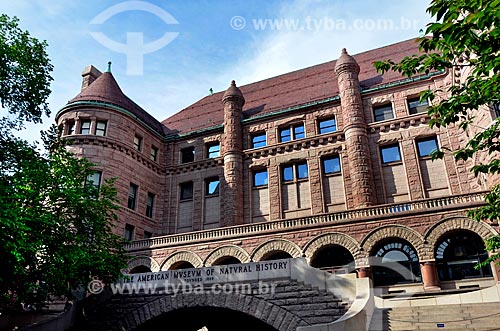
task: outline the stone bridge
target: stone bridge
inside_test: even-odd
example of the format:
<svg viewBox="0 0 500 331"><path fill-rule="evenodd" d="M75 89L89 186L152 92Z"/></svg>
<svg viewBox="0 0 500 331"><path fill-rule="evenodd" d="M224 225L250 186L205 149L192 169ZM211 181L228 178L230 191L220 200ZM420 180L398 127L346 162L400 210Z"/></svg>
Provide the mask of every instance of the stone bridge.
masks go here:
<svg viewBox="0 0 500 331"><path fill-rule="evenodd" d="M278 330L283 331L300 330L304 331L323 330L365 329L371 315L372 307L369 279L357 279L355 274L341 275L333 275L311 267L301 258L260 262L156 272L129 275L126 281L112 285L100 294L89 297L85 306L86 322L83 330L190 330L195 331L205 327L209 330Z"/></svg>

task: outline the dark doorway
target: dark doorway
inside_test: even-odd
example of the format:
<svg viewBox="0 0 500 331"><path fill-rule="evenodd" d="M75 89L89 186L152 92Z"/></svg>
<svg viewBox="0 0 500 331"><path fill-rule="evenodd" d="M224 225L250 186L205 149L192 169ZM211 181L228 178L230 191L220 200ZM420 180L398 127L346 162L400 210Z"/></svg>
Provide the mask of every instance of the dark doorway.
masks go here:
<svg viewBox="0 0 500 331"><path fill-rule="evenodd" d="M310 263L311 266L323 270L330 272L339 273L349 273L354 271L354 259L352 255L349 250L342 246L333 244L321 247L312 257Z"/></svg>
<svg viewBox="0 0 500 331"><path fill-rule="evenodd" d="M213 264L214 266L219 265L225 265L236 264L240 264L241 262L238 258L230 256L223 256L215 261Z"/></svg>
<svg viewBox="0 0 500 331"><path fill-rule="evenodd" d="M184 261L179 261L175 263L168 269L171 270L176 270L185 269L194 268L194 267L190 262Z"/></svg>
<svg viewBox="0 0 500 331"><path fill-rule="evenodd" d="M277 251L272 251L265 254L261 260L262 261L267 261L283 259L288 259L293 257L288 253L284 251L276 250Z"/></svg>
<svg viewBox="0 0 500 331"><path fill-rule="evenodd" d="M153 331L157 330L168 331L196 331L205 327L210 331L232 331L236 330L241 331L278 331L259 319L252 316L239 312L225 308L215 307L193 307L191 308L182 308L166 313L147 322L135 330L140 331Z"/></svg>
<svg viewBox="0 0 500 331"><path fill-rule="evenodd" d="M450 280L456 280L472 278L492 277L492 271L489 265L476 268L477 264L484 261L489 257L483 242L480 236L472 232L460 230L451 232L445 235L438 241L435 252L438 269L439 279L443 281Z"/></svg>

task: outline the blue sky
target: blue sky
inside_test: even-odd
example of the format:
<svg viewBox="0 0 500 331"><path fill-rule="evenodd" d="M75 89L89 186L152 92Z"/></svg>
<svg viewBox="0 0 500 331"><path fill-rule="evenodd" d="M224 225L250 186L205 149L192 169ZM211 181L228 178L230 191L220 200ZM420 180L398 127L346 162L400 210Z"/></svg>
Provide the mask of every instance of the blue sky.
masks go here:
<svg viewBox="0 0 500 331"><path fill-rule="evenodd" d="M158 119L162 120L208 94L211 87L214 92L225 90L233 78L239 86L335 59L339 56L341 48L346 47L349 53L354 54L418 36L429 20L426 13L427 1L413 0L390 1L386 0L290 0L248 1L210 0L119 1L103 0L69 1L56 0L17 0L0 3L0 12L19 17L21 28L29 30L33 36L47 41L49 55L54 66L52 92L49 100L52 113L41 125L30 125L19 135L29 140L39 139L38 132L53 123L55 113L80 91L81 71L91 63L102 71L106 70L108 60L112 62L112 71L125 94ZM131 45L132 41L127 36L142 37L136 43L149 46L127 48L121 52L114 50L109 43L100 43L94 36L99 33L117 44ZM141 52L167 34L171 40L160 48L140 56ZM107 10L110 16L94 25L97 17ZM127 57L124 51L138 50L138 58Z"/></svg>

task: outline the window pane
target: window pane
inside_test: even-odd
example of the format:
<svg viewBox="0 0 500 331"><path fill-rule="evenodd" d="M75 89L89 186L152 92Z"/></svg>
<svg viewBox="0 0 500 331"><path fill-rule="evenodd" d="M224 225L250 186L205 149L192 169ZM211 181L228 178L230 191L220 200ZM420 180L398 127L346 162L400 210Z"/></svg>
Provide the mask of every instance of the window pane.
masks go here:
<svg viewBox="0 0 500 331"><path fill-rule="evenodd" d="M70 122L68 129L68 135L71 135L75 133L75 122Z"/></svg>
<svg viewBox="0 0 500 331"><path fill-rule="evenodd" d="M134 210L136 206L136 202L138 186L134 184L130 184L129 194L128 199L128 208L132 209Z"/></svg>
<svg viewBox="0 0 500 331"><path fill-rule="evenodd" d="M130 241L133 240L134 230L134 226L130 225L131 224L126 224L125 227L125 233L124 235L125 239Z"/></svg>
<svg viewBox="0 0 500 331"><path fill-rule="evenodd" d="M389 146L381 147L382 163L388 163L392 162L401 161L399 149L399 145L391 145Z"/></svg>
<svg viewBox="0 0 500 331"><path fill-rule="evenodd" d="M428 156L434 151L438 149L436 137L432 137L432 138L423 139L417 141L417 147L419 156L422 157Z"/></svg>
<svg viewBox="0 0 500 331"><path fill-rule="evenodd" d="M265 134L260 134L252 137L252 148L266 147L266 134L264 133Z"/></svg>
<svg viewBox="0 0 500 331"><path fill-rule="evenodd" d="M219 183L220 183L219 179L215 179L207 181L206 194L207 195L214 195L219 194Z"/></svg>
<svg viewBox="0 0 500 331"><path fill-rule="evenodd" d="M303 126L302 124L293 127L294 133L294 139L300 139L305 138L304 124Z"/></svg>
<svg viewBox="0 0 500 331"><path fill-rule="evenodd" d="M151 147L150 159L154 161L157 161L158 151L159 150L155 147Z"/></svg>
<svg viewBox="0 0 500 331"><path fill-rule="evenodd" d="M374 112L375 121L379 121L386 120L394 118L392 107L392 104L385 104L387 105L378 106L373 108Z"/></svg>
<svg viewBox="0 0 500 331"><path fill-rule="evenodd" d="M88 185L92 185L96 188L99 189L101 180L101 173L100 171L96 171L91 175L87 176L86 183Z"/></svg>
<svg viewBox="0 0 500 331"><path fill-rule="evenodd" d="M253 176L254 178L254 187L268 185L268 175L267 170L262 171L254 172Z"/></svg>
<svg viewBox="0 0 500 331"><path fill-rule="evenodd" d="M134 139L134 148L139 151L141 150L142 144L142 138L137 136L135 136Z"/></svg>
<svg viewBox="0 0 500 331"><path fill-rule="evenodd" d="M207 150L207 154L208 158L214 158L220 156L220 144L218 143L216 144L214 144L208 145Z"/></svg>
<svg viewBox="0 0 500 331"><path fill-rule="evenodd" d="M332 119L328 119L320 120L319 125L319 133L322 134L336 131L336 122L334 118L330 118Z"/></svg>
<svg viewBox="0 0 500 331"><path fill-rule="evenodd" d="M193 162L194 160L194 147L189 147L181 149L181 161L182 163Z"/></svg>
<svg viewBox="0 0 500 331"><path fill-rule="evenodd" d="M297 177L300 179L307 178L308 176L308 170L307 163L300 163L302 164L297 164Z"/></svg>
<svg viewBox="0 0 500 331"><path fill-rule="evenodd" d="M106 122L100 121L99 120L96 124L96 130L95 134L99 136L105 136L106 126Z"/></svg>
<svg viewBox="0 0 500 331"><path fill-rule="evenodd" d="M337 173L341 171L340 160L338 156L336 157L325 158L323 161L324 173L327 174L333 173Z"/></svg>
<svg viewBox="0 0 500 331"><path fill-rule="evenodd" d="M419 113L426 112L428 107L428 102L426 99L424 102L420 102L420 97L418 97L414 98L408 99L408 104L409 112L410 114L414 114Z"/></svg>
<svg viewBox="0 0 500 331"><path fill-rule="evenodd" d="M193 183L191 182L186 182L188 183L184 183L180 184L181 194L180 199L183 200L188 199L192 199L193 197Z"/></svg>
<svg viewBox="0 0 500 331"><path fill-rule="evenodd" d="M283 180L286 181L290 181L294 179L293 172L293 168L292 166L288 166L283 168Z"/></svg>
<svg viewBox="0 0 500 331"><path fill-rule="evenodd" d="M152 238L152 233L147 231L144 231L144 234L143 238L146 239Z"/></svg>
<svg viewBox="0 0 500 331"><path fill-rule="evenodd" d="M81 126L80 134L90 134L90 129L91 121L82 121Z"/></svg>
<svg viewBox="0 0 500 331"><path fill-rule="evenodd" d="M288 129L282 129L280 132L280 142L286 142L291 140L291 137L290 128L286 128Z"/></svg>
<svg viewBox="0 0 500 331"><path fill-rule="evenodd" d="M153 212L154 202L155 195L149 192L148 192L146 210L146 215L147 217L151 217L153 216Z"/></svg>

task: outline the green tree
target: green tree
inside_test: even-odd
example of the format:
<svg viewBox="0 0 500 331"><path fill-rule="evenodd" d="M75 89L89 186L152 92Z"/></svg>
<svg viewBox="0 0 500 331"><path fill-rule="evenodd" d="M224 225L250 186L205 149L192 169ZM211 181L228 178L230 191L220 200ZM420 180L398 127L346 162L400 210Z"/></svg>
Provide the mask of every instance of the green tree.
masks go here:
<svg viewBox="0 0 500 331"><path fill-rule="evenodd" d="M52 79L50 75L52 68L45 49L47 44L31 37L28 32L21 31L17 24L19 20L0 15L0 100L5 113L0 121L0 239L0 254L2 265L0 269L0 308L15 307L20 303L36 305L47 299L47 294L71 296L72 289L80 285L85 285L94 277L110 282L120 276L120 270L126 265L122 239L112 233L111 222L116 216L117 202L112 180L106 182L98 188L89 179L94 173L94 165L84 158L78 158L67 150L66 142L60 139L57 130L54 126L42 136L47 152L40 152L36 146L14 136L15 130L20 129L25 121L41 122L43 114L49 115L47 100L50 93L49 84Z"/></svg>
<svg viewBox="0 0 500 331"><path fill-rule="evenodd" d="M429 123L431 127L443 127L454 125L465 131L472 128L476 131L464 147L452 152L456 160L469 160L478 154L489 155L484 163L475 165L472 170L477 177L481 173L495 175L500 174L500 162L498 155L500 148L499 120L495 119L490 125L478 129L474 121L483 115L482 112L492 112L494 107L499 105L500 81L500 0L432 0L427 10L433 19L426 27L426 36L418 39L421 54L406 57L397 63L391 60L376 61L374 65L380 73L393 70L401 73L405 76L410 77L435 71L460 70L466 74L466 78L458 84L453 84L444 91L427 91L421 94L421 100L434 100L437 93L444 93L447 97L439 103L435 103L427 110L431 118ZM486 196L486 206L470 211L468 215L477 220L486 220L498 222L500 215L500 187L497 183ZM500 249L500 237L496 236L486 242L486 249L492 251ZM500 258L500 253L495 253L485 264ZM442 157L444 152L438 152L434 157Z"/></svg>

